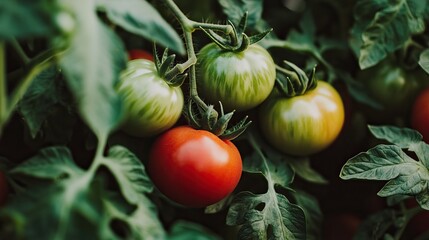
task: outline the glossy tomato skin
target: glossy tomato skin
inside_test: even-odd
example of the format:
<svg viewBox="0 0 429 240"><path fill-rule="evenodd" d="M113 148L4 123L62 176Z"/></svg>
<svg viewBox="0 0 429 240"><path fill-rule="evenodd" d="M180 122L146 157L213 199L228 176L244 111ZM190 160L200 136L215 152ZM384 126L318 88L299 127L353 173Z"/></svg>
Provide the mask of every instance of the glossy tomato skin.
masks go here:
<svg viewBox="0 0 429 240"><path fill-rule="evenodd" d="M279 150L287 154L299 156L307 156L318 152L326 148L336 139L340 132L344 123L344 108L342 100L339 94L332 86L325 82L319 81L316 88L307 92L303 95L288 98L279 96L273 96L262 105L259 112L260 126L263 133L268 141Z"/></svg>
<svg viewBox="0 0 429 240"><path fill-rule="evenodd" d="M231 110L244 111L255 107L264 101L269 95L274 85L276 74L274 61L268 52L263 48L256 44L252 44L245 50L241 52L234 52L223 50L214 43L210 43L201 49L198 55L198 88L202 96L208 100L211 104L216 104L221 101L226 110Z"/></svg>
<svg viewBox="0 0 429 240"><path fill-rule="evenodd" d="M122 127L125 132L133 136L142 137L155 135L171 127L176 123L180 116L183 108L184 100L182 90L178 87L169 86L158 74L155 65L152 61L141 59L137 59L128 62L126 70L122 72L120 81L117 87L117 92L123 97L126 114Z"/></svg>
<svg viewBox="0 0 429 240"><path fill-rule="evenodd" d="M140 59L146 59L152 61L154 61L153 55L147 51L140 49L132 49L128 51L128 58L129 60Z"/></svg>
<svg viewBox="0 0 429 240"><path fill-rule="evenodd" d="M152 148L147 168L150 176L156 187L166 196L173 201L182 205L190 207L203 207L217 202L224 198L234 190L240 179L242 171L242 162L240 154L238 150L232 142L228 140L222 140L210 132L202 130L196 130L187 126L180 126L169 130L163 134L157 139Z"/></svg>
<svg viewBox="0 0 429 240"><path fill-rule="evenodd" d="M423 138L423 140L427 143L429 143L429 88L428 88L419 94L415 101L413 105L411 116L411 126L422 134Z"/></svg>

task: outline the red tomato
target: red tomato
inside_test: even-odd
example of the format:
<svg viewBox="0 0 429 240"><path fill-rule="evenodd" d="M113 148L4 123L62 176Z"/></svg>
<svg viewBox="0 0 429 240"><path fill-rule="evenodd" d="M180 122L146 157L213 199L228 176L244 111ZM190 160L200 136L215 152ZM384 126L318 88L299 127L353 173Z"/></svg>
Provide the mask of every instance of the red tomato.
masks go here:
<svg viewBox="0 0 429 240"><path fill-rule="evenodd" d="M215 203L223 199L234 190L240 179L242 171L242 161L239 151L231 141L219 139L216 135L204 130L196 130L187 126L181 126L169 130L159 137L154 144L152 148L148 165L148 172L152 180L159 191L172 200L182 205L190 207L204 207Z"/></svg>
<svg viewBox="0 0 429 240"><path fill-rule="evenodd" d="M413 105L413 108L411 116L411 126L415 129L419 131L423 136L424 141L429 144L429 92L429 88L428 88L419 94L415 101Z"/></svg>
<svg viewBox="0 0 429 240"><path fill-rule="evenodd" d="M150 53L144 50L137 49L133 49L128 51L128 56L129 60L140 59L146 59L152 61L154 61L153 55Z"/></svg>
<svg viewBox="0 0 429 240"><path fill-rule="evenodd" d="M9 187L7 182L6 177L4 174L5 173L0 172L0 206L2 206L6 203L9 191Z"/></svg>

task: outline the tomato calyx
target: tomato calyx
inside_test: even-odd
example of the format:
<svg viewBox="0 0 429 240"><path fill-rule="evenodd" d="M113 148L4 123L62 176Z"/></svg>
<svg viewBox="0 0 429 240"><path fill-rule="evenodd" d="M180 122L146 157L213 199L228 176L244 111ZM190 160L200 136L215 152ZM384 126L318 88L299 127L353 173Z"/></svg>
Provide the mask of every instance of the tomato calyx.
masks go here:
<svg viewBox="0 0 429 240"><path fill-rule="evenodd" d="M201 28L211 39L214 42L222 49L226 51L241 52L247 49L249 45L259 42L261 40L273 30L272 28L265 31L261 33L251 36L249 36L244 32L246 28L247 22L248 12L246 11L240 21L240 22L237 28L232 22L228 20L228 24L232 27L233 30L231 34L226 37L221 36L212 30L207 30L201 27Z"/></svg>
<svg viewBox="0 0 429 240"><path fill-rule="evenodd" d="M317 87L317 80L315 76L316 66L315 66L308 77L304 71L294 64L288 61L284 60L284 64L291 69L291 70L278 66L276 66L277 73L276 78L276 87L280 90L281 94L287 97L292 97L302 95L311 90Z"/></svg>
<svg viewBox="0 0 429 240"><path fill-rule="evenodd" d="M155 45L154 47L153 53L155 65L159 76L167 82L167 84L173 87L180 87L183 83L187 77L187 73L182 74L178 74L178 72L171 73L174 71L171 71L174 65L174 61L176 56L175 54L168 55L168 49L167 47L164 51L161 60L158 56L157 51Z"/></svg>
<svg viewBox="0 0 429 240"><path fill-rule="evenodd" d="M234 113L234 111L225 114L221 102L219 102L220 106L220 115L215 109L213 105L201 106L197 103L191 99L190 99L186 108L184 114L190 126L196 129L200 129L205 130L211 132L223 140L232 140L236 138L242 134L247 128L251 123L251 121L248 121L248 116L246 116L240 121L232 127L228 128L228 125Z"/></svg>

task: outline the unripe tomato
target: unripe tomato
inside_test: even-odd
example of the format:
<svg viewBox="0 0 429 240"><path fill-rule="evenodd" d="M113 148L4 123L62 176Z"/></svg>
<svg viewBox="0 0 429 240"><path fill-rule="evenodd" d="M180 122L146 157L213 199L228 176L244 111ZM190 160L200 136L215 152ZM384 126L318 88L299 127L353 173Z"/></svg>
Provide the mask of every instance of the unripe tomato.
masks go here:
<svg viewBox="0 0 429 240"><path fill-rule="evenodd" d="M215 203L223 199L234 190L240 179L242 171L242 162L240 154L238 150L232 142L228 140L222 140L210 132L203 130L196 130L187 126L181 126L169 130L163 134L157 139L152 148L147 168L150 176L154 184L159 190L163 194L173 201L185 206L192 207L204 207Z"/></svg>
<svg viewBox="0 0 429 240"><path fill-rule="evenodd" d="M342 100L339 94L332 86L325 82L319 81L316 88L305 93L305 94L289 98L278 96L273 96L262 105L259 112L260 126L263 133L268 141L279 150L285 153L298 156L307 156L318 152L326 148L336 139L340 132L344 123L344 108Z"/></svg>
<svg viewBox="0 0 429 240"><path fill-rule="evenodd" d="M154 61L154 58L152 54L144 50L138 49L133 49L128 51L128 56L129 60L140 59L146 59L152 61Z"/></svg>
<svg viewBox="0 0 429 240"><path fill-rule="evenodd" d="M123 97L126 116L121 128L128 134L139 137L149 136L157 134L171 127L176 123L180 116L183 108L184 102L183 94L181 88L171 86L162 78L158 74L154 62L142 59L137 59L128 62L126 70L121 74L121 78L117 88L118 93Z"/></svg>
<svg viewBox="0 0 429 240"><path fill-rule="evenodd" d="M264 101L269 95L274 85L276 74L275 65L271 56L265 49L256 44L252 44L245 50L241 52L235 52L223 50L214 43L210 43L200 50L198 57L198 87L203 97L207 99L210 103L215 104L219 101L221 101L226 110L231 110L244 111L255 107Z"/></svg>
<svg viewBox="0 0 429 240"><path fill-rule="evenodd" d="M423 135L423 140L427 143L429 143L429 87L422 92L418 96L415 101L413 105L411 117L411 126L418 131Z"/></svg>
<svg viewBox="0 0 429 240"><path fill-rule="evenodd" d="M429 85L429 77L421 69L417 70L406 70L392 60L385 60L375 66L358 73L358 81L362 81L368 90L370 95L375 98L378 102L382 104L387 113L408 113L409 110L415 97L421 90L425 86Z"/></svg>

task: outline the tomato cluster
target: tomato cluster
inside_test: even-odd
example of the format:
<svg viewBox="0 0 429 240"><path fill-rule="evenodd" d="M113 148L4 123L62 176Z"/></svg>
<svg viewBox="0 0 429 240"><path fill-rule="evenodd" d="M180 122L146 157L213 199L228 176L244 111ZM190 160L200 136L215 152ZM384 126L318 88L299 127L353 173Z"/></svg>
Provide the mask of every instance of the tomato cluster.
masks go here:
<svg viewBox="0 0 429 240"><path fill-rule="evenodd" d="M122 73L120 82L117 88L119 94L123 97L125 105L125 116L122 128L128 134L139 137L158 136L152 148L147 166L150 177L161 193L175 202L188 207L202 207L218 202L230 194L236 187L241 177L242 163L240 152L230 140L222 140L208 129L195 129L188 126L174 126L182 112L184 99L180 87L170 85L154 62L147 52L133 50L129 55L130 59L126 70ZM247 111L254 110L259 111L259 126L264 135L272 145L287 154L304 156L314 154L324 149L333 142L341 130L344 120L344 107L340 96L335 89L326 82L320 81L316 88L294 97L283 96L275 89L276 69L275 64L269 52L257 44L253 44L241 51L228 51L212 43L202 48L198 54L197 71L197 86L203 99L213 104L220 101L227 110Z"/></svg>

